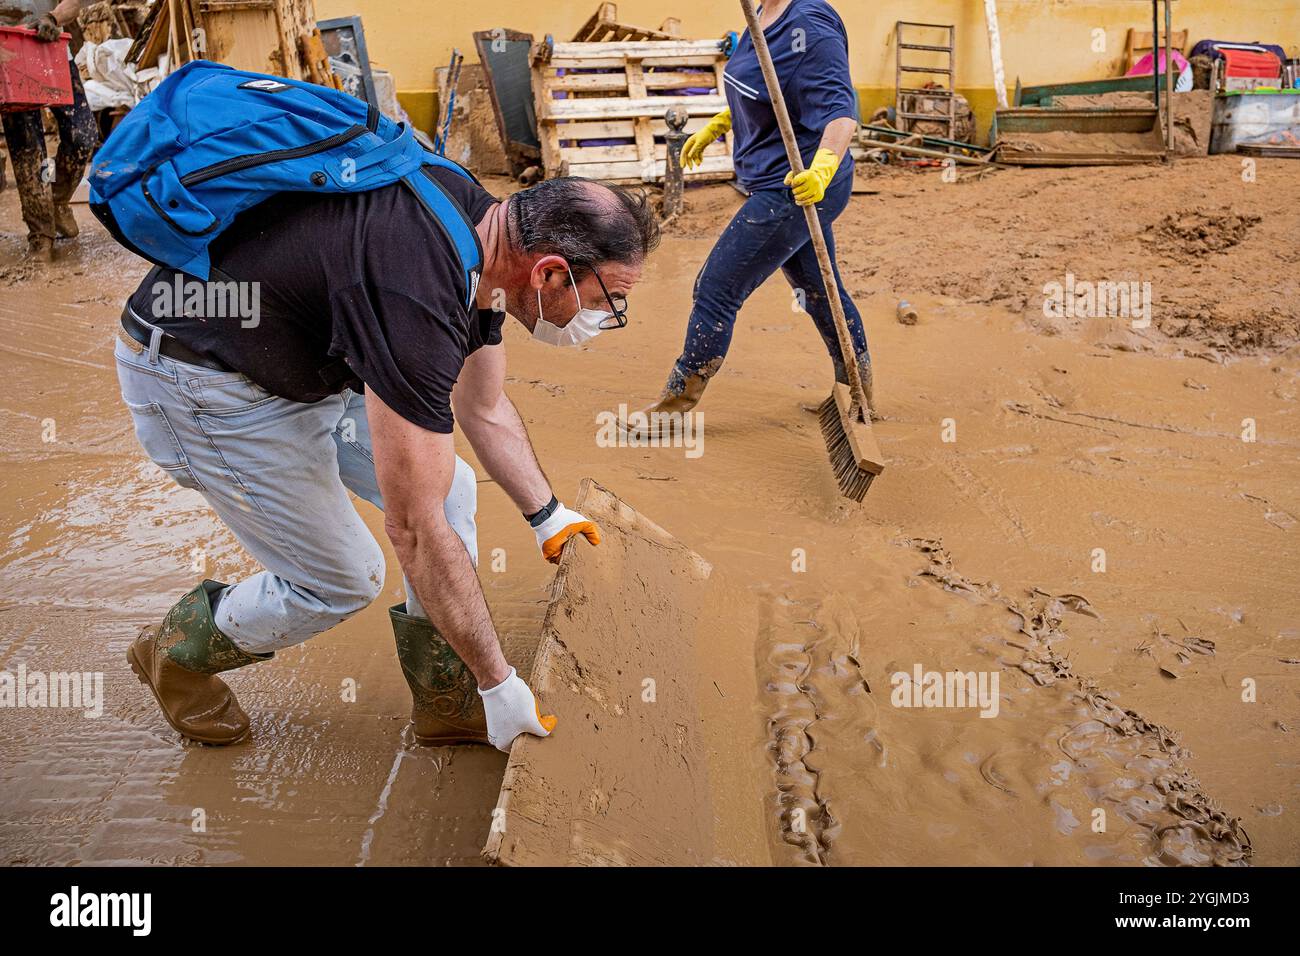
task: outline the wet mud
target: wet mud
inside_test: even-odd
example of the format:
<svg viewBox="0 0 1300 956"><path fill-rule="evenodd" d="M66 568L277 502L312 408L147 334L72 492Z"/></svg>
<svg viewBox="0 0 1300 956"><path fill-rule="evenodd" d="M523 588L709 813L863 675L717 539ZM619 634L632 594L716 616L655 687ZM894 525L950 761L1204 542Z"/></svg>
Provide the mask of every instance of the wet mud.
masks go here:
<svg viewBox="0 0 1300 956"><path fill-rule="evenodd" d="M1299 361L1293 250L1265 208L1300 193L1300 171L1262 159L1272 191L1244 191L1238 165L1209 160L1164 170L1032 171L951 186L930 175L876 177L836 226L842 264L871 338L885 472L859 508L838 497L815 414L832 381L825 346L779 276L761 287L743 311L731 353L702 400L707 451L597 444L600 413L643 407L659 395L683 339L692 282L715 234L741 200L728 186L696 189L634 294L629 326L578 350L551 350L508 328L509 388L560 497L571 499L591 474L727 575L737 619L755 616L751 647L713 646L702 631L694 655L746 655L755 677L717 692L746 695L752 721L736 723L730 748L709 757L752 772L760 809L712 794L716 821L734 845L752 846L756 833L776 864L1295 865L1300 859L1296 790L1300 692ZM254 566L195 493L178 488L142 456L117 393L111 350L121 298L145 271L78 210L84 238L53 267L27 265L13 192L0 196L0 575L0 670L102 672L103 716L66 708L0 708L0 863L452 864L479 863L507 761L491 748L418 748L409 737L409 702L385 609L403 599L391 549L385 595L347 624L229 679L254 724L248 742L228 749L182 745L124 662L126 646L200 579L237 580ZM517 511L480 469L480 576L499 629L517 643L537 640L553 577ZM1069 270L1092 279L1154 279L1154 326L1141 331L1114 319L1043 320L1041 287ZM997 674L996 717L971 706L896 706L894 675ZM1227 247L1196 253L1166 235L1151 253L1149 229L1194 208L1261 217ZM896 321L898 298L917 307L917 325ZM383 542L381 515L359 502L364 519ZM1109 197L1139 196L1124 213Z"/></svg>

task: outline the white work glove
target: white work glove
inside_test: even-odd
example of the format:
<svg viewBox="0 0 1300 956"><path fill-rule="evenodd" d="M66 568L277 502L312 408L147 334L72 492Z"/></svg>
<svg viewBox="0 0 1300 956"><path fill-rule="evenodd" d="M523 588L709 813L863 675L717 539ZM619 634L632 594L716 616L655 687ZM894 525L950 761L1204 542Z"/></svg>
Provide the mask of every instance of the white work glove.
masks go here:
<svg viewBox="0 0 1300 956"><path fill-rule="evenodd" d="M485 691L478 691L484 706L489 742L499 750L509 752L513 740L522 733L529 733L542 737L549 736L557 721L556 717L551 715L543 716L531 690L512 666L509 676L499 684Z"/></svg>
<svg viewBox="0 0 1300 956"><path fill-rule="evenodd" d="M541 523L533 527L539 547L544 558L551 563L559 563L562 548L566 541L578 534L583 534L592 545L599 545L601 540L598 526L584 516L559 503L555 511Z"/></svg>

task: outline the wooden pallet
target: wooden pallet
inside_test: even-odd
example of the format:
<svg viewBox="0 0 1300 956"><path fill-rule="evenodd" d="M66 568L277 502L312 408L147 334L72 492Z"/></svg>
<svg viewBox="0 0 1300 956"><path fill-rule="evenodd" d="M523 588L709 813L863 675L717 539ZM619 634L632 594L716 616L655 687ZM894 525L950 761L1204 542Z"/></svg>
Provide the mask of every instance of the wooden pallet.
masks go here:
<svg viewBox="0 0 1300 956"><path fill-rule="evenodd" d="M575 34L572 39L576 42L606 42L632 40L672 39L676 37L680 28L680 21L676 18L667 18L658 30L633 26L618 22L617 7L613 2L605 2L600 4L596 12Z"/></svg>
<svg viewBox="0 0 1300 956"><path fill-rule="evenodd" d="M644 41L550 43L538 44L533 53L532 82L543 162L547 177L574 175L616 182L654 182L663 180L666 163L664 112L674 106L686 109L689 118L684 130L694 132L727 106L721 78L726 61L720 40L652 40ZM707 147L703 163L685 176L687 181L730 179L734 174L729 136ZM707 89L708 93L687 95L688 89Z"/></svg>

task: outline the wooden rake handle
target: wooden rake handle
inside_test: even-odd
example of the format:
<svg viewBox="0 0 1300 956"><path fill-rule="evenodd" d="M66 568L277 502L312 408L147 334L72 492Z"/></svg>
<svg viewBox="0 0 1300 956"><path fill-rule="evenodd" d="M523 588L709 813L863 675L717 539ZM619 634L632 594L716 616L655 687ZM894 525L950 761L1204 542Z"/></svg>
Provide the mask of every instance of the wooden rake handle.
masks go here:
<svg viewBox="0 0 1300 956"><path fill-rule="evenodd" d="M855 417L861 412L864 421L868 420L867 403L846 318L843 309L833 268L815 205L809 204L803 208L825 288L829 300L852 397L849 417ZM791 168L797 174L803 172L804 168L783 95L781 91L769 50L752 0L739 0L748 24L748 31L755 49Z"/></svg>

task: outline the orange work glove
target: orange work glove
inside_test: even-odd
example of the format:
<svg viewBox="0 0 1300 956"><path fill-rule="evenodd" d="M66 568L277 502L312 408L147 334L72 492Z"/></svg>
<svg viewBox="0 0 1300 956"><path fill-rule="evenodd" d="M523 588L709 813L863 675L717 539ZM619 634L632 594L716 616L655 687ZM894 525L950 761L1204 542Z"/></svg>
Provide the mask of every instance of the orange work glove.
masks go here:
<svg viewBox="0 0 1300 956"><path fill-rule="evenodd" d="M593 545L599 545L601 539L598 526L584 516L566 507L562 504L558 504L555 511L539 524L533 527L539 547L544 558L551 563L558 563L563 545L572 537L581 534Z"/></svg>

